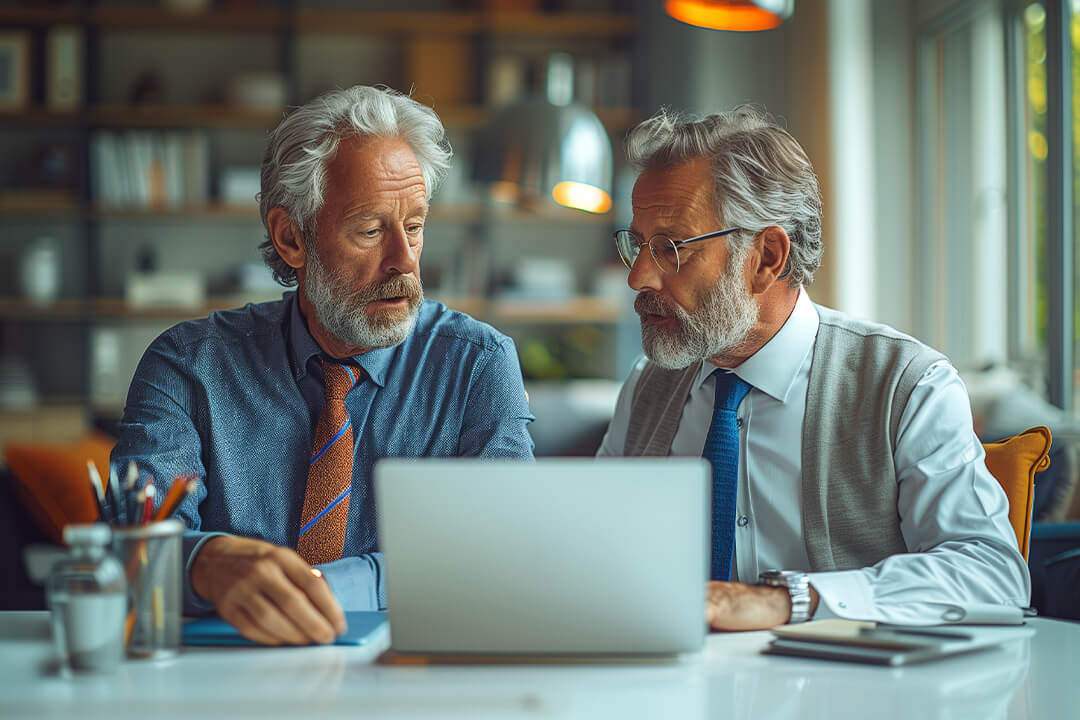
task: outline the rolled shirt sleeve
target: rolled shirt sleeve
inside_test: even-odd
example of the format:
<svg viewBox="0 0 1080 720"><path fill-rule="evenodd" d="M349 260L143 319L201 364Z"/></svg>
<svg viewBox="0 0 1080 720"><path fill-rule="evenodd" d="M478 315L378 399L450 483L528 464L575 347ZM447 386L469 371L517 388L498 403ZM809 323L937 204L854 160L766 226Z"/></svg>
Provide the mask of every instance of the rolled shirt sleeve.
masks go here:
<svg viewBox="0 0 1080 720"><path fill-rule="evenodd" d="M902 416L894 456L899 486L898 505L902 533L909 552L888 557L870 568L810 574L810 580L822 599L815 618L835 617L905 624L930 624L944 622L952 608L977 605L1026 606L1030 596L1030 577L1008 518L1008 501L1001 487L985 466L985 453L973 431L967 393L956 370L945 361L930 367L913 391Z"/></svg>

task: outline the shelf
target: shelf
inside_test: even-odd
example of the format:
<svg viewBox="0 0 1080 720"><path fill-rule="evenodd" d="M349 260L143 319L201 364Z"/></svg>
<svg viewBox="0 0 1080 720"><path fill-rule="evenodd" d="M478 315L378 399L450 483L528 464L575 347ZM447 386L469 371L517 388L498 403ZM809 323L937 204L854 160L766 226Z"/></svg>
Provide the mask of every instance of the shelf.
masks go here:
<svg viewBox="0 0 1080 720"><path fill-rule="evenodd" d="M484 28L483 16L479 13L457 12L371 12L351 10L312 10L300 10L296 16L296 27L299 32L355 33L459 34L480 33Z"/></svg>
<svg viewBox="0 0 1080 720"><path fill-rule="evenodd" d="M153 128L229 127L271 129L281 120L283 110L263 110L224 105L97 105L88 109L88 118L91 125L114 127Z"/></svg>
<svg viewBox="0 0 1080 720"><path fill-rule="evenodd" d="M559 300L493 299L474 297L431 297L445 304L449 308L463 312L484 321L496 324L611 324L617 322L621 309L618 299L582 296Z"/></svg>
<svg viewBox="0 0 1080 720"><path fill-rule="evenodd" d="M80 210L80 205L75 199L71 192L65 191L43 190L14 190L0 193L0 213L10 215L73 214Z"/></svg>
<svg viewBox="0 0 1080 720"><path fill-rule="evenodd" d="M59 6L55 7L39 6L2 6L0 10L0 26L37 26L79 22L81 18L79 8L72 6Z"/></svg>
<svg viewBox="0 0 1080 720"><path fill-rule="evenodd" d="M495 204L490 207L479 205L445 205L435 202L431 207L427 221L449 223L558 223L610 225L614 221L612 212L597 214L558 206L553 203L536 210L529 210L507 204Z"/></svg>
<svg viewBox="0 0 1080 720"><path fill-rule="evenodd" d="M87 112L89 122L92 126L143 128L229 127L263 129L274 128L282 118L283 110L263 110L224 105L178 105L100 105L89 108ZM482 126L492 109L482 105L468 104L436 104L434 109L447 128L470 129ZM633 124L637 116L632 108L593 108L599 119L610 130L618 130Z"/></svg>
<svg viewBox="0 0 1080 720"><path fill-rule="evenodd" d="M0 111L0 124L26 126L36 128L43 125L57 127L73 126L77 124L80 116L75 111L54 111L42 108L33 107L17 111L6 110Z"/></svg>
<svg viewBox="0 0 1080 720"><path fill-rule="evenodd" d="M98 7L89 13L88 23L104 28L117 30L265 32L290 27L302 32L347 33L459 34L498 33L540 36L630 36L635 28L631 15L606 13L476 12L415 11L389 12L354 10L310 9L293 12L256 8L225 8L185 14L160 7ZM78 12L70 11L17 9L0 12L0 21L16 24L45 24L78 20Z"/></svg>
<svg viewBox="0 0 1080 720"><path fill-rule="evenodd" d="M51 303L37 303L18 298L0 298L0 319L7 320L41 320L50 321L81 320L84 316L85 307L83 301L76 299L60 299Z"/></svg>
<svg viewBox="0 0 1080 720"><path fill-rule="evenodd" d="M253 202L249 205L238 205L218 204L193 206L149 208L127 207L112 207L96 206L93 211L93 216L98 219L178 218L230 218L259 220L259 206Z"/></svg>
<svg viewBox="0 0 1080 720"><path fill-rule="evenodd" d="M134 30L193 31L251 31L255 32L273 30L283 27L291 17L279 10L256 8L224 8L207 11L181 12L161 7L118 6L96 8L89 14L89 23L109 29Z"/></svg>

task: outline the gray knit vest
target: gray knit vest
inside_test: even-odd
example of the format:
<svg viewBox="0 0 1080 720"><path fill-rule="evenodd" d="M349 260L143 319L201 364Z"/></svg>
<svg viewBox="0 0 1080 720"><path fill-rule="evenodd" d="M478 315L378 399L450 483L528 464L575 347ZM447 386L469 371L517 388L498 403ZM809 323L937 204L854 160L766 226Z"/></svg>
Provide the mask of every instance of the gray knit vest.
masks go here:
<svg viewBox="0 0 1080 720"><path fill-rule="evenodd" d="M812 572L867 567L890 555L906 552L897 511L898 489L893 457L899 422L913 388L931 364L945 357L914 339L884 325L862 322L825 307L816 306L820 319L809 376L802 439L802 487L801 498L803 533ZM641 373L633 394L624 451L627 456L668 455L699 365L682 370L664 370L649 361Z"/></svg>

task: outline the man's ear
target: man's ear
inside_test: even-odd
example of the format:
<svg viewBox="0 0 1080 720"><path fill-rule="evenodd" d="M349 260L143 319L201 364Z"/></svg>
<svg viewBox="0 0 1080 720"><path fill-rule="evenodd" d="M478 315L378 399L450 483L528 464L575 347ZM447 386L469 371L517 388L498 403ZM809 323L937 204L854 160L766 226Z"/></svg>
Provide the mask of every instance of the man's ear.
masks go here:
<svg viewBox="0 0 1080 720"><path fill-rule="evenodd" d="M270 209L267 218L270 238L277 252L284 262L290 266L298 269L304 267L306 263L306 246L299 230L295 225L284 208L278 206Z"/></svg>
<svg viewBox="0 0 1080 720"><path fill-rule="evenodd" d="M753 258L755 262L751 268L750 289L753 294L765 293L779 278L786 268L790 250L790 240L785 230L778 226L769 226L758 233L753 243Z"/></svg>

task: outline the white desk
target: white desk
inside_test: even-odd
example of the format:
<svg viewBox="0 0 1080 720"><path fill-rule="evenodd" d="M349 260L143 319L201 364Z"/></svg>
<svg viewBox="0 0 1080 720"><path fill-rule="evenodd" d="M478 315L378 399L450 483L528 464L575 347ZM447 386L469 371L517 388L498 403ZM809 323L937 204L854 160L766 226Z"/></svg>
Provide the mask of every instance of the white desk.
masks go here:
<svg viewBox="0 0 1080 720"><path fill-rule="evenodd" d="M1080 624L1041 619L1031 621L1038 633L990 650L927 664L895 669L759 655L770 636L765 632L710 636L705 651L660 665L387 666L372 663L380 648L190 648L171 661L128 661L113 675L64 678L46 673L53 660L46 612L5 612L0 614L0 718L154 719L206 720L210 718L444 718L727 718L808 720L970 718L980 720L1003 718L1050 720L1080 718Z"/></svg>

